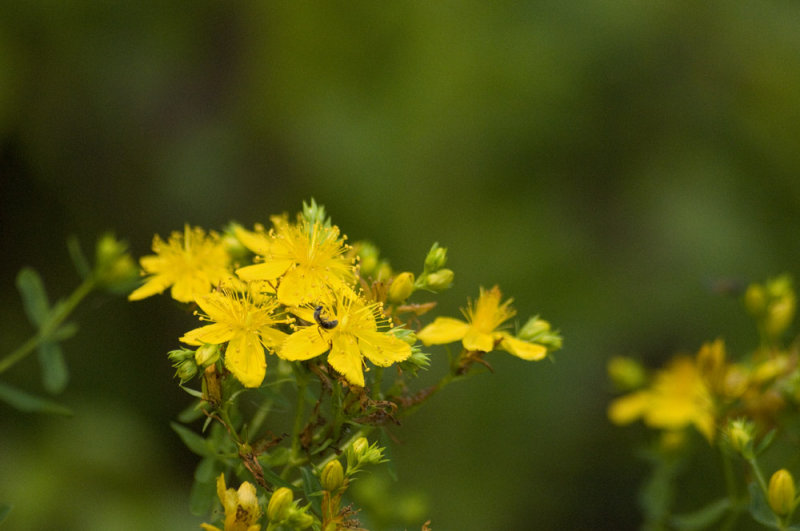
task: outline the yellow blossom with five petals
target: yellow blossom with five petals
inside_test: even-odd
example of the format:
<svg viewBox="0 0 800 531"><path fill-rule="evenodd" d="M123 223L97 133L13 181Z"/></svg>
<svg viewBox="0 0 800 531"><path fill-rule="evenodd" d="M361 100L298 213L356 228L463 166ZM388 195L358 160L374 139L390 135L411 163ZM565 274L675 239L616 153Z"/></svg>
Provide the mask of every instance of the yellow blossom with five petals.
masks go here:
<svg viewBox="0 0 800 531"><path fill-rule="evenodd" d="M513 298L501 303L502 295L499 287L495 286L488 291L481 288L479 297L474 305L470 302L466 310L462 309L467 321L446 317L438 317L416 335L425 345L450 343L461 340L464 348L470 351L490 352L498 347L524 360L541 360L546 356L547 350L545 346L521 340L501 328L505 322L517 313L511 306Z"/></svg>
<svg viewBox="0 0 800 531"><path fill-rule="evenodd" d="M285 306L298 306L317 303L330 298L330 294L348 288L355 282L355 266L345 255L347 248L337 226L324 226L319 223L310 223L302 219L295 225L273 220L275 226L268 236L261 232L250 233L239 230L240 241L263 257L263 262L237 269L236 273L243 281L278 281L277 298Z"/></svg>
<svg viewBox="0 0 800 531"><path fill-rule="evenodd" d="M279 356L290 361L308 360L329 351L328 363L352 384L363 387L365 383L363 374L364 358L370 360L373 364L384 367L406 360L411 354L411 345L387 332L378 329L387 324L378 303L367 304L348 290L337 295L334 304L326 305L313 316L311 310L301 309L296 312L303 320L313 323L307 326L301 327L287 338L279 352Z"/></svg>
<svg viewBox="0 0 800 531"><path fill-rule="evenodd" d="M620 425L628 424L642 417L645 424L652 428L676 431L692 425L710 441L714 439L715 423L714 406L711 392L695 361L685 356L675 358L665 369L657 373L651 386L618 398L611 403L608 410L609 419L614 423Z"/></svg>
<svg viewBox="0 0 800 531"><path fill-rule="evenodd" d="M237 491L232 488L226 488L224 474L220 474L217 480L217 494L223 506L225 515L224 526L222 530L215 526L203 523L201 527L206 531L260 531L261 527L258 523L262 513L258 501L255 486L249 482L242 483Z"/></svg>
<svg viewBox="0 0 800 531"><path fill-rule="evenodd" d="M196 296L201 296L211 291L212 287L231 275L229 268L230 257L217 234L212 231L208 235L200 228L191 228L186 224L183 233L174 231L166 242L157 235L153 239L152 250L157 254L144 256L139 261L144 273L149 275L144 284L129 294L129 300L139 300L162 292L171 286L171 296L181 302L192 302Z"/></svg>
<svg viewBox="0 0 800 531"><path fill-rule="evenodd" d="M196 312L201 320L212 321L213 323L187 332L179 341L195 346L206 344L220 345L227 342L224 358L226 368L246 387L258 387L262 382L266 373L266 362L264 348L273 351L286 339L287 334L273 327L278 324L288 322L288 319L277 316L275 312L279 304L274 298L260 295L253 296L248 291L241 293L224 287L222 290L197 298L196 302L204 314Z"/></svg>

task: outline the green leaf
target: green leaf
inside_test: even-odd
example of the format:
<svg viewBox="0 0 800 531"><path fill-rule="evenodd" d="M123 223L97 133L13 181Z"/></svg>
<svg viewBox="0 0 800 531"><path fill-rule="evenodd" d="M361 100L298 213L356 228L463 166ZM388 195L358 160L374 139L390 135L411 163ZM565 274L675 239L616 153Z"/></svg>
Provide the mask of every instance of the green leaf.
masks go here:
<svg viewBox="0 0 800 531"><path fill-rule="evenodd" d="M760 487L755 481L748 485L748 489L751 499L749 507L749 511L752 517L758 522L772 528L779 529L779 520L769 506L767 501Z"/></svg>
<svg viewBox="0 0 800 531"><path fill-rule="evenodd" d="M65 388L69 379L69 374L63 352L59 344L54 342L44 341L39 344L38 351L38 357L40 366L42 382L45 388L49 393L54 394L62 392Z"/></svg>
<svg viewBox="0 0 800 531"><path fill-rule="evenodd" d="M12 508L12 506L8 504L2 503L4 504L0 504L0 523L2 523L6 518L10 512Z"/></svg>
<svg viewBox="0 0 800 531"><path fill-rule="evenodd" d="M85 279L90 275L92 269L84 253L76 236L70 235L67 239L67 246L70 257L79 275Z"/></svg>
<svg viewBox="0 0 800 531"><path fill-rule="evenodd" d="M698 510L682 515L676 515L672 517L672 523L675 528L683 530L698 530L707 528L720 519L731 507L730 499L722 498L713 502Z"/></svg>
<svg viewBox="0 0 800 531"><path fill-rule="evenodd" d="M213 457L205 457L200 462L195 470L194 477L197 482L215 482L217 477L221 471L221 466L218 465L219 462Z"/></svg>
<svg viewBox="0 0 800 531"><path fill-rule="evenodd" d="M203 415L201 408L199 406L202 402L199 400L194 400L191 404L178 414L177 419L182 423L187 424L195 421L202 417Z"/></svg>
<svg viewBox="0 0 800 531"><path fill-rule="evenodd" d="M30 322L38 328L41 328L44 323L48 320L50 313L50 308L43 282L37 271L29 267L24 267L19 272L16 279L16 284L22 299L25 312Z"/></svg>
<svg viewBox="0 0 800 531"><path fill-rule="evenodd" d="M40 397L28 393L2 383L0 383L0 399L15 408L21 411L31 413L39 413L54 414L70 416L74 413L68 408L56 402Z"/></svg>
<svg viewBox="0 0 800 531"><path fill-rule="evenodd" d="M170 424L172 428L179 436L186 446L194 453L203 456L207 456L211 455L205 439L201 436L187 428L175 422L171 422Z"/></svg>
<svg viewBox="0 0 800 531"><path fill-rule="evenodd" d="M271 485L275 487L286 487L291 489L295 488L291 483L283 479L270 469L268 468L263 468L263 472L265 480Z"/></svg>
<svg viewBox="0 0 800 531"><path fill-rule="evenodd" d="M216 485L216 481L204 482L200 482L196 481L192 487L190 497L190 512L196 516L207 516L215 506L217 500Z"/></svg>
<svg viewBox="0 0 800 531"><path fill-rule="evenodd" d="M772 429L763 437L755 451L755 455L758 456L768 448L774 440L777 433L777 429Z"/></svg>
<svg viewBox="0 0 800 531"><path fill-rule="evenodd" d="M75 322L70 322L62 325L51 334L50 335L50 339L55 342L59 342L70 338L76 334L78 330L78 326Z"/></svg>
<svg viewBox="0 0 800 531"><path fill-rule="evenodd" d="M301 467L303 490L306 498L310 501L315 512L319 514L321 513L321 496L322 486L318 479L308 467Z"/></svg>

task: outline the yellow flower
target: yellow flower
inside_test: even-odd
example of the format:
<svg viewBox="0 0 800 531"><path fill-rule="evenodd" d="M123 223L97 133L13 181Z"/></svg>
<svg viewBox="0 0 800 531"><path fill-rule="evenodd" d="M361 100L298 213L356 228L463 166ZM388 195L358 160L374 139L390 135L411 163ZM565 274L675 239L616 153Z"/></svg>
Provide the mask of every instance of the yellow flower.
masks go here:
<svg viewBox="0 0 800 531"><path fill-rule="evenodd" d="M313 324L301 328L289 336L280 349L279 356L289 361L306 360L322 354L329 350L328 363L352 384L364 387L363 356L378 366L388 366L393 363L403 361L411 355L411 345L388 333L379 331L379 326L385 326L386 322L377 303L366 304L348 290L337 295L335 304L319 306L314 310L297 310L298 316Z"/></svg>
<svg viewBox="0 0 800 531"><path fill-rule="evenodd" d="M640 418L651 428L670 430L678 430L693 424L710 442L714 435L714 409L710 392L694 361L686 357L678 357L672 361L668 367L657 373L651 387L631 393L615 400L609 406L608 414L611 421L620 425L628 424Z"/></svg>
<svg viewBox="0 0 800 531"><path fill-rule="evenodd" d="M227 343L224 358L226 368L246 387L258 387L264 379L266 368L266 360L263 348L274 350L286 339L287 334L273 328L276 324L289 322L273 315L278 303L274 298L258 297L258 305L248 291L242 294L223 287L222 291L214 292L195 300L205 315L198 313L201 320L211 321L215 324L203 326L187 333L179 340L189 345L220 344Z"/></svg>
<svg viewBox="0 0 800 531"><path fill-rule="evenodd" d="M217 480L217 490L218 496L223 505L225 517L223 530L215 526L207 524L201 524L202 528L207 531L260 531L261 527L258 523L261 513L254 485L248 482L242 483L238 490L231 488L226 488L224 474L220 474Z"/></svg>
<svg viewBox="0 0 800 531"><path fill-rule="evenodd" d="M277 223L273 220L275 226L268 236L262 233L238 232L239 236L245 245L253 249L264 258L264 262L240 268L236 272L243 281L267 281L278 280L277 297L282 304L289 306L299 306L305 304L315 304L330 297L330 292L337 292L353 284L355 277L353 264L344 255L347 249L337 226L328 227L302 220L296 226L283 222Z"/></svg>
<svg viewBox="0 0 800 531"><path fill-rule="evenodd" d="M512 298L501 303L502 295L498 287L494 287L487 291L481 288L479 297L474 305L470 302L467 309L462 311L468 321L445 317L438 317L416 335L425 345L450 343L461 340L465 350L488 352L498 347L516 356L526 360L539 360L545 357L547 350L545 346L521 340L500 329L503 323L515 315L516 311L510 306Z"/></svg>
<svg viewBox="0 0 800 531"><path fill-rule="evenodd" d="M183 233L174 231L165 243L157 234L154 238L152 248L156 254L142 257L140 263L144 273L150 275L144 284L128 295L129 300L139 300L162 292L172 285L171 296L181 302L192 302L195 297L208 293L212 287L231 275L229 268L230 258L216 233L210 232L207 236L201 228L191 228L186 224Z"/></svg>

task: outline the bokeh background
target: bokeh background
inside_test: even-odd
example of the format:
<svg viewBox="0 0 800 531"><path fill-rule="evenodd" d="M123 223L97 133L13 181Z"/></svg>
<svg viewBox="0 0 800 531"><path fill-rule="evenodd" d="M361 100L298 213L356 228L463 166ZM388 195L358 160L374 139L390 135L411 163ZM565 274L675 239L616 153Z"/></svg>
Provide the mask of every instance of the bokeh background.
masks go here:
<svg viewBox="0 0 800 531"><path fill-rule="evenodd" d="M604 413L612 394L604 364L614 354L635 354L654 367L679 350L695 351L703 341L720 336L742 351L755 342L755 333L736 298L721 295L718 286L798 272L800 244L800 4L788 1L666 2L481 2L304 3L286 2L20 2L0 1L0 353L9 352L30 334L13 282L17 271L27 264L41 271L52 299L66 295L79 281L69 262L65 239L76 234L89 251L95 238L108 229L127 240L136 255L147 254L152 237L191 224L218 229L231 219L250 225L282 211L294 213L310 196L323 203L351 240L371 238L398 269L418 270L433 240L447 246L457 283L439 302L451 314L482 286L498 285L515 299L521 318L538 312L563 331L565 346L552 363L529 364L498 352L489 358L496 371L450 387L392 433L399 441L392 451L400 479L371 488L413 517L389 528L417 530L427 517L438 530L636 529L641 521L635 494L648 466L634 454L643 431L611 427ZM77 412L73 419L32 416L0 406L0 499L15 506L4 527L17 530L196 529L199 522L187 509L195 460L167 425L189 401L177 387L166 355L188 324L166 297L133 304L110 296L95 296L76 315L82 330L65 344L72 380L60 399ZM2 380L35 392L42 392L33 358L4 374Z"/></svg>

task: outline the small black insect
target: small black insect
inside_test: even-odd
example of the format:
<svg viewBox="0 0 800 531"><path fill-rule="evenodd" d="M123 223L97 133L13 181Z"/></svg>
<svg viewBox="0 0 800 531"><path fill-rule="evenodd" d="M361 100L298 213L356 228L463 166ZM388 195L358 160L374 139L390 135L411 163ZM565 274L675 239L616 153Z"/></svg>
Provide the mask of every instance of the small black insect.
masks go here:
<svg viewBox="0 0 800 531"><path fill-rule="evenodd" d="M318 325L323 328L329 330L335 328L338 324L338 320L327 320L321 316L321 314L323 307L321 306L316 306L314 313L314 318Z"/></svg>

